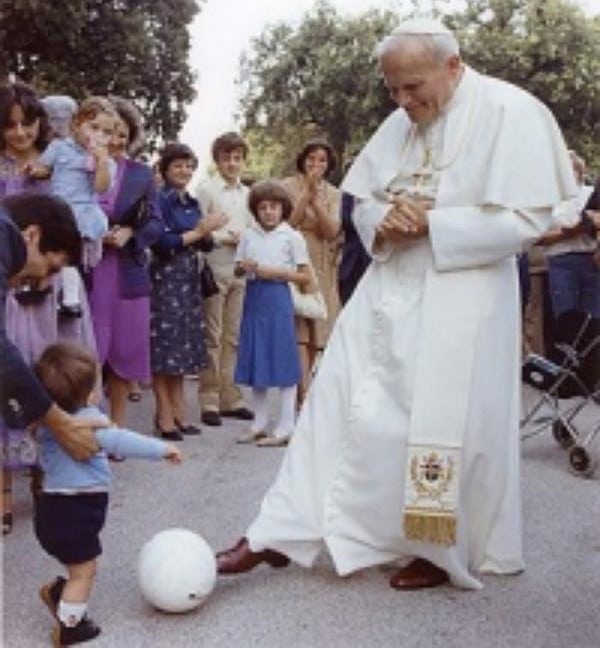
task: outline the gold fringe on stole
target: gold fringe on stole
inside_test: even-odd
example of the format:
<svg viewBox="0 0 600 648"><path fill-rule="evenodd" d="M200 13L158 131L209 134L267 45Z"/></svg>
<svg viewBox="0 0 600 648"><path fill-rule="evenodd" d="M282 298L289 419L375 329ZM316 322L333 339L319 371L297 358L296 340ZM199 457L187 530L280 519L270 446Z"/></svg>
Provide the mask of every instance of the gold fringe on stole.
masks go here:
<svg viewBox="0 0 600 648"><path fill-rule="evenodd" d="M404 525L405 537L410 540L425 541L441 544L450 545L456 545L456 518L454 514L450 512L434 512L430 510L413 511L406 511L404 515Z"/></svg>

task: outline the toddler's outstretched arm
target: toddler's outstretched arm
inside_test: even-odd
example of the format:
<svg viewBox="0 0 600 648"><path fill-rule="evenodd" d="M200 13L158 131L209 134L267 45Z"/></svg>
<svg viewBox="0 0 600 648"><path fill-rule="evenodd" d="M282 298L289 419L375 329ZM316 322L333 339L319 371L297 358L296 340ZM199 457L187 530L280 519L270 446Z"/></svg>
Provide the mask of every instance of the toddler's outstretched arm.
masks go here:
<svg viewBox="0 0 600 648"><path fill-rule="evenodd" d="M96 436L100 445L107 453L119 455L126 457L158 460L165 459L173 463L181 463L181 456L178 449L159 440L123 428L109 427L97 431Z"/></svg>

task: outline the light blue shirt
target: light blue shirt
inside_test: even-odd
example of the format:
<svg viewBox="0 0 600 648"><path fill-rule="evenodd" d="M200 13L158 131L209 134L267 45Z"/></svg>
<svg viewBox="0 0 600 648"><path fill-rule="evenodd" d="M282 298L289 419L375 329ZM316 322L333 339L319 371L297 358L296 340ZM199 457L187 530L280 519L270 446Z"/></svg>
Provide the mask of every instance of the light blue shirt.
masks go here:
<svg viewBox="0 0 600 648"><path fill-rule="evenodd" d="M96 241L101 239L108 229L108 219L98 202L98 194L94 191L95 160L88 152L71 138L52 140L46 149L38 159L39 163L52 168L51 185L51 193L61 197L70 205L74 213L78 228L82 236ZM108 163L112 186L116 173L116 163L109 158Z"/></svg>
<svg viewBox="0 0 600 648"><path fill-rule="evenodd" d="M129 430L112 426L104 414L97 407L85 407L74 415L79 418L107 420L108 427L96 430L95 435L101 450L86 461L76 461L60 446L51 432L45 428L41 428L38 438L40 446L40 461L44 474L44 492L58 491L75 492L89 490L108 490L111 480L111 473L107 453L114 454L126 457L160 460L165 456L167 444L157 439L145 436Z"/></svg>

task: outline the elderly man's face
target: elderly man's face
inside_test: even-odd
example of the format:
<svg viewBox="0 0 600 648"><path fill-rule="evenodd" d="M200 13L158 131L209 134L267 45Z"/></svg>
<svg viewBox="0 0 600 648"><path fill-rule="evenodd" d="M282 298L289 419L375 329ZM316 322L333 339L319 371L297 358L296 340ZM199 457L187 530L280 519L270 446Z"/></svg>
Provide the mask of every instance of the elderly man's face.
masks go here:
<svg viewBox="0 0 600 648"><path fill-rule="evenodd" d="M461 73L462 67L459 56L452 56L443 62L436 59L427 49L413 48L396 48L384 53L380 60L380 67L384 77L384 81L392 99L397 105L405 109L412 122L422 124L430 123L438 117L451 98Z"/></svg>

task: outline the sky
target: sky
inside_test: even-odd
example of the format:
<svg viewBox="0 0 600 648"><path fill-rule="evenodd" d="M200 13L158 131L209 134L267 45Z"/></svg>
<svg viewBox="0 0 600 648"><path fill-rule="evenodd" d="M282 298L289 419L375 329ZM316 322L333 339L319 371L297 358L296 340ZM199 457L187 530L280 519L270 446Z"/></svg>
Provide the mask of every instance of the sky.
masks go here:
<svg viewBox="0 0 600 648"><path fill-rule="evenodd" d="M198 176L204 175L210 160L210 145L214 138L226 131L239 129L234 117L239 102L235 83L242 53L250 51L252 38L259 36L268 25L280 22L296 25L300 23L304 14L314 6L317 0L294 0L290 2L283 0L206 0L190 28L192 43L190 63L197 76L196 83L197 97L188 108L188 117L180 134L180 141L187 143L197 153L199 160ZM372 8L395 10L408 3L400 0L329 0L341 14L356 15ZM578 4L589 14L600 14L600 0L578 0Z"/></svg>

